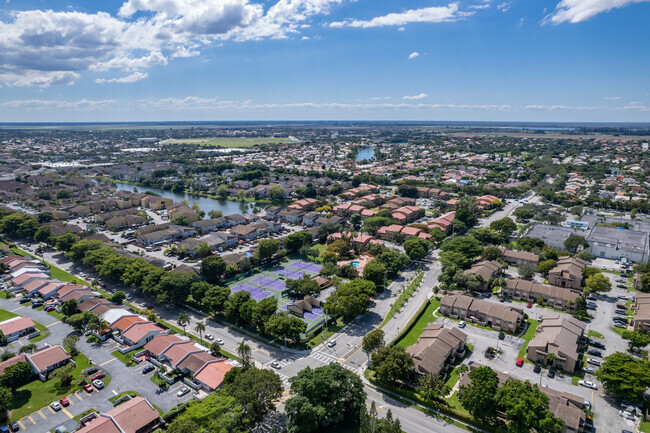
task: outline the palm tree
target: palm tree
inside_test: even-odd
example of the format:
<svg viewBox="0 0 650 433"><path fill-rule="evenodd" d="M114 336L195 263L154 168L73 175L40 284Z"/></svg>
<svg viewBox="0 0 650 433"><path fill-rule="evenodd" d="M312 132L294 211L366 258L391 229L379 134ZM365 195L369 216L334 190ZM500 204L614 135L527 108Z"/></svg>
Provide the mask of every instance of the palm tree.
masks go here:
<svg viewBox="0 0 650 433"><path fill-rule="evenodd" d="M205 330L206 328L204 323L202 322L197 322L194 329L197 333L198 332L201 340L202 342L202 334Z"/></svg>
<svg viewBox="0 0 650 433"><path fill-rule="evenodd" d="M182 327L183 329L184 334L186 333L185 330L186 326L190 323L190 318L188 314L186 313L181 313L178 315L177 322L178 326Z"/></svg>
<svg viewBox="0 0 650 433"><path fill-rule="evenodd" d="M215 342L212 343L210 347L210 352L212 356L219 356L220 354L221 347L219 343L215 341Z"/></svg>
<svg viewBox="0 0 650 433"><path fill-rule="evenodd" d="M547 358L547 363L552 366L554 365L557 359L557 355L556 355L553 353L547 353L546 360Z"/></svg>
<svg viewBox="0 0 650 433"><path fill-rule="evenodd" d="M242 370L246 370L252 366L251 349L243 340L238 346L237 351L238 355L242 361Z"/></svg>

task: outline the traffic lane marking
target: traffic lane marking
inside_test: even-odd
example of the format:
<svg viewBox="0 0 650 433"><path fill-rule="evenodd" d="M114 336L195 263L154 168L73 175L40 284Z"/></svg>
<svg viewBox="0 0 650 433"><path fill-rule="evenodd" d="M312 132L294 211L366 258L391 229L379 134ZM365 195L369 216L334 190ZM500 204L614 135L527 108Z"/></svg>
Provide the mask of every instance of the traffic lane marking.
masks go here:
<svg viewBox="0 0 650 433"><path fill-rule="evenodd" d="M176 388L171 389L167 392L171 393L175 391L183 386L183 384L179 384Z"/></svg>
<svg viewBox="0 0 650 433"><path fill-rule="evenodd" d="M46 328L50 328L50 327L58 324L62 322L61 321L58 321L54 322L48 325L46 325Z"/></svg>
<svg viewBox="0 0 650 433"><path fill-rule="evenodd" d="M386 411L376 405L375 406L375 407L378 411L383 412L384 412ZM369 407L371 407L371 403L366 402L365 404Z"/></svg>
<svg viewBox="0 0 650 433"><path fill-rule="evenodd" d="M117 358L116 359L115 357L99 365L101 367L111 362L116 360Z"/></svg>
<svg viewBox="0 0 650 433"><path fill-rule="evenodd" d="M16 309L10 311L10 312L14 312L19 310L23 308L25 308L25 306L21 306L17 308L14 308Z"/></svg>

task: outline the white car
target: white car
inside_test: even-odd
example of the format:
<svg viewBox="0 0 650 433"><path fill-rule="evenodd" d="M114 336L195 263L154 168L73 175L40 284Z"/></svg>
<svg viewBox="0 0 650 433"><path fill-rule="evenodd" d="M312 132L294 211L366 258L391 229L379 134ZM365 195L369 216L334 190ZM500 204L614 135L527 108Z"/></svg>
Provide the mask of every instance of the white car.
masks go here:
<svg viewBox="0 0 650 433"><path fill-rule="evenodd" d="M216 342L220 345L224 345L224 341L222 339L218 338L217 337Z"/></svg>
<svg viewBox="0 0 650 433"><path fill-rule="evenodd" d="M636 417L631 413L630 412L621 410L620 412L619 410L619 415L624 418L630 420L636 421Z"/></svg>
<svg viewBox="0 0 650 433"><path fill-rule="evenodd" d="M58 411L62 409L62 407L60 403L58 402L52 402L50 405L50 406L54 411Z"/></svg>
<svg viewBox="0 0 650 433"><path fill-rule="evenodd" d="M336 340L331 340L331 341L327 343L327 347L331 348L335 346L336 344Z"/></svg>
<svg viewBox="0 0 650 433"><path fill-rule="evenodd" d="M98 389L103 389L104 387L104 383L99 379L97 379L93 381L93 385Z"/></svg>
<svg viewBox="0 0 650 433"><path fill-rule="evenodd" d="M181 397L190 392L189 388L185 386L184 386L178 391L177 396L177 397Z"/></svg>
<svg viewBox="0 0 650 433"><path fill-rule="evenodd" d="M274 361L270 364L271 366L272 367L276 369L280 369L281 367L281 366L278 361Z"/></svg>
<svg viewBox="0 0 650 433"><path fill-rule="evenodd" d="M208 340L213 340L214 338L215 337L211 334L205 334L205 338Z"/></svg>
<svg viewBox="0 0 650 433"><path fill-rule="evenodd" d="M458 325L459 328L464 328L466 326L466 322L464 321L460 321Z"/></svg>
<svg viewBox="0 0 650 433"><path fill-rule="evenodd" d="M579 380L578 383L579 385L592 389L597 390L597 386L593 382L584 380Z"/></svg>

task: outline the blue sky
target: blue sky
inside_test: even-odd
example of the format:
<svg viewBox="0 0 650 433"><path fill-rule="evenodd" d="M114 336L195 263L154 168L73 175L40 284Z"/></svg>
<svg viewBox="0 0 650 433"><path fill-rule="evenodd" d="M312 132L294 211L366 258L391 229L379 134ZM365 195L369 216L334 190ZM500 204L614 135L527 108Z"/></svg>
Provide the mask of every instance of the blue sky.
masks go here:
<svg viewBox="0 0 650 433"><path fill-rule="evenodd" d="M5 122L78 121L250 120L445 120L649 122L650 116L650 33L646 28L650 13L650 0L475 0L469 1L353 0L7 0L0 10L0 119Z"/></svg>

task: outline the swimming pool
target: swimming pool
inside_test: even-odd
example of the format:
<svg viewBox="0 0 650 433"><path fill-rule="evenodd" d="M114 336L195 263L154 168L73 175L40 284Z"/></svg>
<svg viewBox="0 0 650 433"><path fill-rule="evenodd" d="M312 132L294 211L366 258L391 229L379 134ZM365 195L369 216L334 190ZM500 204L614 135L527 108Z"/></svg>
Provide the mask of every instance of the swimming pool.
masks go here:
<svg viewBox="0 0 650 433"><path fill-rule="evenodd" d="M353 267L354 268L358 268L360 266L360 262L358 261L352 261L351 263Z"/></svg>

